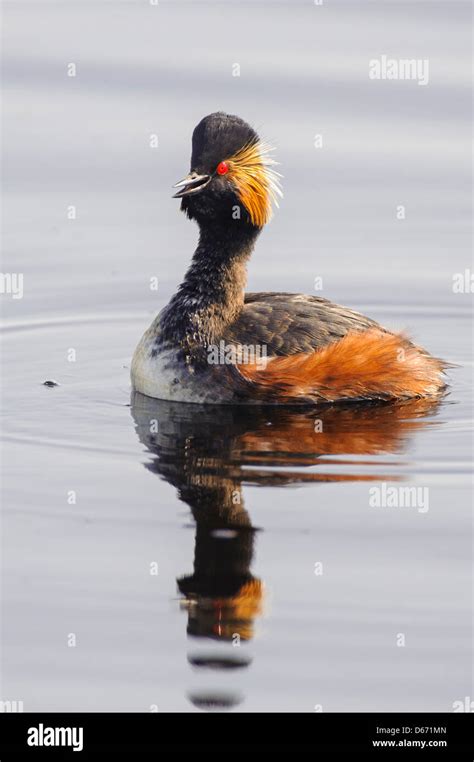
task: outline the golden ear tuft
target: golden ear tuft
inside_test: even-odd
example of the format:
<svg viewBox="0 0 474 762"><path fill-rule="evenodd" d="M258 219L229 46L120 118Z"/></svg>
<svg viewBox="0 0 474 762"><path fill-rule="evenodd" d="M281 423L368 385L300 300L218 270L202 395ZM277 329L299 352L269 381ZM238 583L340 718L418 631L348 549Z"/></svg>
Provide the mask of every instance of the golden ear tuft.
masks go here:
<svg viewBox="0 0 474 762"><path fill-rule="evenodd" d="M277 163L270 154L274 149L270 144L257 140L247 144L225 162L229 165L229 176L235 184L239 198L249 214L252 224L258 227L263 227L270 219L272 215L272 202L278 207L278 196L283 197L280 182L280 174L273 169Z"/></svg>

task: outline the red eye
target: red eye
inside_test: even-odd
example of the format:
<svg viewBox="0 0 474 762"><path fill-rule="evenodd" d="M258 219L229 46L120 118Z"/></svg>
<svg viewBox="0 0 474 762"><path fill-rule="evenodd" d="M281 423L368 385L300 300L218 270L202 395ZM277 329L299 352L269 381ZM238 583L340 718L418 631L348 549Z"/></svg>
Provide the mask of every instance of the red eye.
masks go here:
<svg viewBox="0 0 474 762"><path fill-rule="evenodd" d="M220 175L223 175L227 173L228 173L229 169L228 164L224 161L223 161L218 164L216 172Z"/></svg>

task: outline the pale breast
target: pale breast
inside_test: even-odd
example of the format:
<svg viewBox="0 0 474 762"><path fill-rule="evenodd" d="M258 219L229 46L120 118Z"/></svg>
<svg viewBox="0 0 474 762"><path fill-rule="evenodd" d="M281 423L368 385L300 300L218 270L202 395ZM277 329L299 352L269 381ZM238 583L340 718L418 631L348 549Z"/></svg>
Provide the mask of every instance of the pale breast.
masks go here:
<svg viewBox="0 0 474 762"><path fill-rule="evenodd" d="M216 387L216 380L211 370L197 373L178 358L177 350L160 348L157 338L159 337L159 316L142 337L134 353L131 366L131 378L133 389L147 396L159 399L179 402L198 403L223 403L230 402L232 395L229 389Z"/></svg>

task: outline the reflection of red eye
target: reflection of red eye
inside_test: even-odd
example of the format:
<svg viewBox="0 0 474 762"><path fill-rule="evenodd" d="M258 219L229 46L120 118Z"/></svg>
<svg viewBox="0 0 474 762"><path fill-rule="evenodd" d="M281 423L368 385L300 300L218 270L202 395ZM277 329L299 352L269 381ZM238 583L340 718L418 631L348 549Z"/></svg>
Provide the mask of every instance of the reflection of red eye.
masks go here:
<svg viewBox="0 0 474 762"><path fill-rule="evenodd" d="M220 175L223 175L229 172L229 168L226 162L223 161L218 164L216 172Z"/></svg>

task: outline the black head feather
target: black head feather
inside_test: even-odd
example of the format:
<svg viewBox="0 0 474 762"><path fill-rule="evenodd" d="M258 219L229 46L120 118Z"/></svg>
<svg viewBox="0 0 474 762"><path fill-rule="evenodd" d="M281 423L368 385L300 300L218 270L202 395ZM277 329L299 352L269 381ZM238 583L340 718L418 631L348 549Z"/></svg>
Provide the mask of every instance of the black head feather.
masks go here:
<svg viewBox="0 0 474 762"><path fill-rule="evenodd" d="M222 112L217 112L204 117L194 129L192 140L191 170L200 174L204 173L209 174L214 173L218 164L236 153L245 145L251 142L256 142L260 139L254 129L238 116L226 114Z"/></svg>
<svg viewBox="0 0 474 762"><path fill-rule="evenodd" d="M216 170L219 163L231 157L248 144L259 140L258 133L240 117L222 112L216 112L203 118L194 130L192 138L191 172L201 175L211 175L213 181L198 195L182 197L181 208L189 218L194 219L200 224L213 223L232 224L234 228L243 225L252 227L248 213L241 203L234 186L227 176L216 175ZM236 218L235 211L238 206L241 215Z"/></svg>

